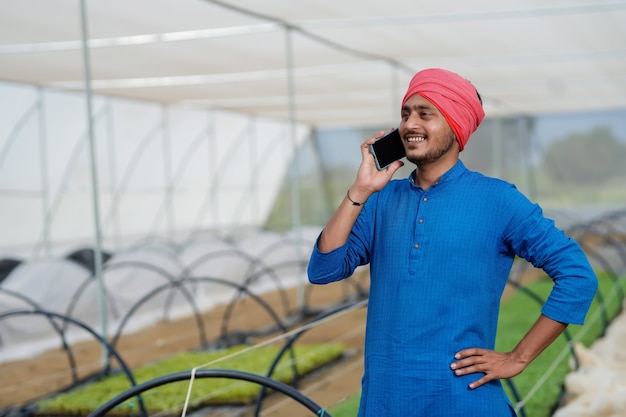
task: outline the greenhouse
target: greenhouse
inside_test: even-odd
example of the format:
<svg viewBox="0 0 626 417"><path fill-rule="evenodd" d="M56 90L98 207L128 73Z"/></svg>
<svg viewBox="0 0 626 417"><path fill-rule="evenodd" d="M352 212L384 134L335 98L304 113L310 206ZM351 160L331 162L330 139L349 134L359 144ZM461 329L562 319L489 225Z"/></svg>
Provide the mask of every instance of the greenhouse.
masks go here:
<svg viewBox="0 0 626 417"><path fill-rule="evenodd" d="M626 0L381 2L197 0L25 0L0 4L0 375L0 416L89 415L307 416L356 416L363 372L363 343L369 291L369 267L363 264L349 279L323 286L308 283L307 266L317 238L355 180L363 141L400 124L400 104L414 73L427 68L448 68L469 80L480 94L486 117L459 157L469 169L512 183L583 249L600 282L584 326L571 326L523 374L502 382L518 417L616 416L626 412L623 343L623 305L626 271ZM510 350L539 312L553 284L542 271L519 257L514 263L501 302L497 349ZM393 178L407 178L416 166L407 161Z"/></svg>

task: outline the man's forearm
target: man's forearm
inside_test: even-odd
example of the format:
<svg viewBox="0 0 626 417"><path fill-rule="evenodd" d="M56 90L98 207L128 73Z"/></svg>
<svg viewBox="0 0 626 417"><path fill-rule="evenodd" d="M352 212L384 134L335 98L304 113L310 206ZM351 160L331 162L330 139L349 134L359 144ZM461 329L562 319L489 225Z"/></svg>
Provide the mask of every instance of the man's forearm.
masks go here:
<svg viewBox="0 0 626 417"><path fill-rule="evenodd" d="M531 362L557 338L567 327L567 323L563 323L553 320L542 314L531 328L512 351L512 353L517 360L527 365Z"/></svg>
<svg viewBox="0 0 626 417"><path fill-rule="evenodd" d="M318 249L322 252L329 252L345 244L356 221L362 209L364 201L351 200L346 193L346 195L322 232L318 242ZM360 205L355 205L354 201L360 202Z"/></svg>

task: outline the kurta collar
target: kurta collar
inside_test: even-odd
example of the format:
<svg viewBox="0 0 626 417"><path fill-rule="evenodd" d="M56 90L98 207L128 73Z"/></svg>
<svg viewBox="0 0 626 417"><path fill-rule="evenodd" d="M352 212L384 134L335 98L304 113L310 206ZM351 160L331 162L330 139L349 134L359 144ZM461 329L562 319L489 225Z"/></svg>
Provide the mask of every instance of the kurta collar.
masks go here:
<svg viewBox="0 0 626 417"><path fill-rule="evenodd" d="M454 166L445 173L440 178L435 185L439 185L453 180L461 176L467 170L463 162L459 159ZM416 175L416 170L413 170L408 178L410 183L415 186L417 186L414 181L415 173Z"/></svg>

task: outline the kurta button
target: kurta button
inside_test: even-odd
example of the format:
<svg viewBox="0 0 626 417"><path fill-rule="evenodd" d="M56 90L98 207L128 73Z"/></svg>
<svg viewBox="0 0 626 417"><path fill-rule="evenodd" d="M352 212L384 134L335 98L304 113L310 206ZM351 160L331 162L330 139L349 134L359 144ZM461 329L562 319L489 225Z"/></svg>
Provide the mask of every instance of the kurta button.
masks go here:
<svg viewBox="0 0 626 417"><path fill-rule="evenodd" d="M423 219L419 219L419 223L423 223L425 221Z"/></svg>
<svg viewBox="0 0 626 417"><path fill-rule="evenodd" d="M426 198L425 196L423 199L424 202L427 202L428 200L427 196Z"/></svg>
<svg viewBox="0 0 626 417"><path fill-rule="evenodd" d="M416 249L419 248L419 244L415 244L414 246Z"/></svg>

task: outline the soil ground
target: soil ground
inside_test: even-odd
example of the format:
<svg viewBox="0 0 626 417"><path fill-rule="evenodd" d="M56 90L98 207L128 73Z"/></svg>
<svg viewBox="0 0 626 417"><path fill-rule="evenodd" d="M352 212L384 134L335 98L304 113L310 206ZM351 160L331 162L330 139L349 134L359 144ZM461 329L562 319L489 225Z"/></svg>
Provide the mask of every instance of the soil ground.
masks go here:
<svg viewBox="0 0 626 417"><path fill-rule="evenodd" d="M318 371L302 380L297 388L300 392L327 409L359 391L362 372L362 352L364 335L366 307L359 307L343 313L310 329L299 339L297 343L332 342L342 342L348 350L344 359ZM72 377L67 355L63 349L55 349L30 359L0 364L0 410L22 405L48 394L72 385ZM150 328L122 337L116 347L126 363L132 368L148 363L175 353L199 348L201 344L197 324L193 317L180 320L158 323ZM350 297L355 298L355 286L346 281L322 286L307 286L307 305L312 309L338 305ZM272 318L250 298L238 301L228 329L243 331L264 328L272 324ZM73 346L79 378L83 378L102 370L102 350L97 342L83 342ZM262 417L296 417L313 415L304 406L284 395L269 395L263 404ZM219 337L225 306L219 306L204 314L206 338L212 342ZM193 412L194 417L227 416L252 416L252 407L223 407ZM267 293L261 297L276 310L282 310L282 301L280 293ZM298 293L296 289L288 289L289 306L297 306ZM367 275L352 277L362 288L367 286ZM527 280L536 275L533 270L529 270ZM261 343L264 338L254 338L251 343ZM277 332L265 338L277 337Z"/></svg>

